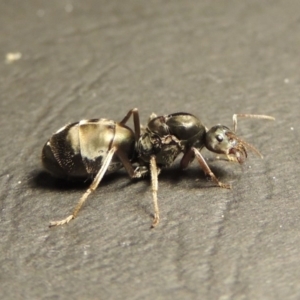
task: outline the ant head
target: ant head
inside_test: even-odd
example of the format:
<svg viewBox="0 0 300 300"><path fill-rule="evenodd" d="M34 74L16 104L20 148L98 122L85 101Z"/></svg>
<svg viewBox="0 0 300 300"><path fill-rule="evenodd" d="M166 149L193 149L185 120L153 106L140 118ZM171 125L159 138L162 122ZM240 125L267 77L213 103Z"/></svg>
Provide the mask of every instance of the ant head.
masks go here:
<svg viewBox="0 0 300 300"><path fill-rule="evenodd" d="M252 150L259 153L255 148L242 140L236 136L236 134L227 127L222 125L216 125L211 128L206 134L205 141L205 147L211 151L216 153L228 155L231 158L237 161L241 164L246 160L247 156L246 145Z"/></svg>

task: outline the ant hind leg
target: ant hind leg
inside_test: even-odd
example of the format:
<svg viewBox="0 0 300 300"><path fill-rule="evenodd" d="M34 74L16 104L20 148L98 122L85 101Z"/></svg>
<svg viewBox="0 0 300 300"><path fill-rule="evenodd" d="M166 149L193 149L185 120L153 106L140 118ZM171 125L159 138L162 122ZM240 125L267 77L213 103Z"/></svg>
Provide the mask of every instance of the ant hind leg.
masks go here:
<svg viewBox="0 0 300 300"><path fill-rule="evenodd" d="M113 147L114 148L111 148L103 162L103 164L100 169L89 188L87 190L82 196L76 206L72 214L67 217L64 219L57 221L51 221L49 225L49 227L51 227L63 225L68 223L77 216L78 213L90 194L97 188L100 183L110 164L115 152L116 152L117 148Z"/></svg>

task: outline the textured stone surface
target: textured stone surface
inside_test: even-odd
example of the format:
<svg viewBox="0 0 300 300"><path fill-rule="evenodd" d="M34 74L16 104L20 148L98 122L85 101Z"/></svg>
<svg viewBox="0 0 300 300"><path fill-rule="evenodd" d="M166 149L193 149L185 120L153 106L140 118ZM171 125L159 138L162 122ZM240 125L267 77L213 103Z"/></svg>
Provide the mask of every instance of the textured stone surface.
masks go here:
<svg viewBox="0 0 300 300"><path fill-rule="evenodd" d="M278 1L178 1L99 0L75 1L0 1L0 110L1 118L0 143L1 171L0 184L1 232L0 255L0 299L288 299L300 299L299 141L300 81L299 65L300 25L300 2L296 0ZM219 189L208 182L195 162L185 173L178 170L178 163L161 174L159 182L159 201L162 221L157 229L150 230L152 207L149 179L131 183L124 171L106 178L76 219L65 227L48 229L48 222L68 216L88 184L73 185L55 180L43 172L40 165L41 148L52 133L67 123L86 118L105 117L120 121L132 107L138 107L144 124L151 113L166 114L183 111L198 115L207 127L219 123L231 126L231 115L237 112L269 114L276 117L276 122L244 120L239 123L238 133L265 154L263 161L251 154L244 167L217 160L208 152L203 152L216 175L234 186L231 191Z"/></svg>

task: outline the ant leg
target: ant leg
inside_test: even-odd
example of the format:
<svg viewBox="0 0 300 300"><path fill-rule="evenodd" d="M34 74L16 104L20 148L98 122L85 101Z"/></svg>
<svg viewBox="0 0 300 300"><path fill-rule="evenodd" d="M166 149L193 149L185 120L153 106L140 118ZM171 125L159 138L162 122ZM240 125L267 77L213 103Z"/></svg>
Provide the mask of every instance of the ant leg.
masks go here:
<svg viewBox="0 0 300 300"><path fill-rule="evenodd" d="M109 151L106 156L100 169L89 188L87 190L80 199L73 212L73 214L62 220L58 221L54 221L50 222L49 227L52 227L62 225L68 223L77 216L78 213L84 203L87 199L90 194L97 188L105 173L110 164L115 152L117 151L117 147L112 147Z"/></svg>
<svg viewBox="0 0 300 300"><path fill-rule="evenodd" d="M231 185L229 184L225 184L219 181L211 170L203 157L200 152L196 148L192 147L189 151L193 152L199 164L203 170L206 175L210 176L211 179L219 186L223 188L231 189Z"/></svg>
<svg viewBox="0 0 300 300"><path fill-rule="evenodd" d="M148 169L144 168L143 168L140 166L134 169L130 161L127 156L123 151L118 149L116 152L117 157L119 158L127 172L131 179L132 178L140 178L148 173Z"/></svg>
<svg viewBox="0 0 300 300"><path fill-rule="evenodd" d="M231 155L227 154L218 154L220 155L216 155L215 158L217 160L221 161L234 162L238 162L237 158Z"/></svg>
<svg viewBox="0 0 300 300"><path fill-rule="evenodd" d="M134 108L130 110L120 123L124 125L128 121L131 116L132 115L133 115L134 127L135 131L135 135L136 141L139 139L140 135L140 122L138 110L137 108Z"/></svg>
<svg viewBox="0 0 300 300"><path fill-rule="evenodd" d="M149 117L148 122L148 123L153 119L157 117L157 113L156 115L153 111Z"/></svg>
<svg viewBox="0 0 300 300"><path fill-rule="evenodd" d="M151 228L153 228L158 225L159 221L159 212L157 196L158 186L158 170L156 162L155 156L151 156L150 161L151 180L152 190L152 195L154 207L154 216Z"/></svg>
<svg viewBox="0 0 300 300"><path fill-rule="evenodd" d="M180 168L182 169L186 169L190 163L194 160L195 156L194 152L189 149L183 156L180 162Z"/></svg>
<svg viewBox="0 0 300 300"><path fill-rule="evenodd" d="M275 118L271 116L263 115L246 114L234 114L233 117L233 122L234 132L236 132L237 128L237 119L238 117L247 118L264 119L271 120L275 120Z"/></svg>

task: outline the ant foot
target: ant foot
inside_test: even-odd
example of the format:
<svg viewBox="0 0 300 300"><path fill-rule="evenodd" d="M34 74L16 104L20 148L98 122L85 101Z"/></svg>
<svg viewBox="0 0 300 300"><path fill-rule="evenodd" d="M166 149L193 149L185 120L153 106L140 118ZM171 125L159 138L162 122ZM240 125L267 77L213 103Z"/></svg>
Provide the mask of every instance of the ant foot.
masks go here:
<svg viewBox="0 0 300 300"><path fill-rule="evenodd" d="M151 227L152 228L154 228L158 225L159 221L159 215L157 214L155 214L153 220Z"/></svg>
<svg viewBox="0 0 300 300"><path fill-rule="evenodd" d="M74 220L74 215L71 215L66 218L62 220L58 221L51 221L49 225L49 227L51 227L63 225L69 223L73 218Z"/></svg>
<svg viewBox="0 0 300 300"><path fill-rule="evenodd" d="M231 189L232 188L230 184L225 184L221 182L218 182L218 185L222 188Z"/></svg>

